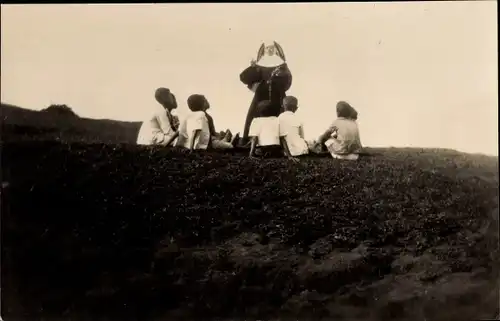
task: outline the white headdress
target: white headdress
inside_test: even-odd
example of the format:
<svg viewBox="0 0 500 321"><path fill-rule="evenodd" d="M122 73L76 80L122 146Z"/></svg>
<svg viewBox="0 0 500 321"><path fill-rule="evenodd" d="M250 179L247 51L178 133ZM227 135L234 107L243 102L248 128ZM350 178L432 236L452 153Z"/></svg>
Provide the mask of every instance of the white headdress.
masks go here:
<svg viewBox="0 0 500 321"><path fill-rule="evenodd" d="M283 64L286 60L282 47L275 41L271 43L262 43L259 49L257 56L256 63L261 66L266 67L274 67Z"/></svg>

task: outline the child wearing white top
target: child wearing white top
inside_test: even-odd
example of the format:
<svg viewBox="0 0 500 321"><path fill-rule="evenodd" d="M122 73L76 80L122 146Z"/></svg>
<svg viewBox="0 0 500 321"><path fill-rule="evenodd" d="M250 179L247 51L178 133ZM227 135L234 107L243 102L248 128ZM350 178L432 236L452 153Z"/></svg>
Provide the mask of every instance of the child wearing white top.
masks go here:
<svg viewBox="0 0 500 321"><path fill-rule="evenodd" d="M279 122L278 117L272 116L273 112L270 107L270 101L266 100L260 102L257 107L257 116L253 119L249 129L249 136L251 140L250 157L255 157L258 148L264 155L271 156L283 155L281 152L279 136Z"/></svg>
<svg viewBox="0 0 500 321"><path fill-rule="evenodd" d="M182 120L179 129L179 137L176 146L187 148L191 150L198 149L205 150L210 148L219 149L233 149L233 143L221 140L214 136L213 123L210 122L211 117L207 117L206 111L211 107L204 95L194 94L189 97L187 103L191 112Z"/></svg>
<svg viewBox="0 0 500 321"><path fill-rule="evenodd" d="M288 96L283 99L283 104L284 112L278 116L279 124L280 142L286 156L295 162L299 162L296 157L306 155L309 153L308 145L304 138L303 124L302 123L295 113L298 108L298 100L293 96Z"/></svg>
<svg viewBox="0 0 500 321"><path fill-rule="evenodd" d="M157 109L150 117L143 122L139 131L137 141L137 145L149 145L172 146L177 136L177 126L171 112L172 110L177 108L176 96L171 93L169 89L161 87L155 91L155 98L162 107Z"/></svg>
<svg viewBox="0 0 500 321"><path fill-rule="evenodd" d="M345 101L338 102L336 107L337 111L337 118L319 138L313 147L313 148L317 149L319 144L324 144L333 158L351 160L358 160L362 147L357 122L356 122L358 114L354 108Z"/></svg>

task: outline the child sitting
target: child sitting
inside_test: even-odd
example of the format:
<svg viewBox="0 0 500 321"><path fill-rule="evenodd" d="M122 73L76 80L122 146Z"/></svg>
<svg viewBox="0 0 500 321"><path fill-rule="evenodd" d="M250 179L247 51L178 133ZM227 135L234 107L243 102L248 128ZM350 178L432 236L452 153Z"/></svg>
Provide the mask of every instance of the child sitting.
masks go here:
<svg viewBox="0 0 500 321"><path fill-rule="evenodd" d="M278 117L274 116L274 111L270 108L271 104L269 100L265 100L260 102L257 107L257 116L253 119L249 129L249 136L251 140L250 157L255 157L257 149L261 152L263 156L283 156L280 146L279 133L279 122Z"/></svg>
<svg viewBox="0 0 500 321"><path fill-rule="evenodd" d="M197 149L201 149L203 150L212 148L217 149L230 149L234 147L232 142L222 140L217 137L213 125L213 121L208 120L212 118L205 112L211 107L204 95L194 94L189 97L187 101L188 106L191 112L182 120L179 129L179 137L176 146L184 147L192 150Z"/></svg>
<svg viewBox="0 0 500 321"><path fill-rule="evenodd" d="M337 118L319 138L312 147L313 150L318 150L323 143L332 156L333 157L339 159L356 160L359 158L359 154L362 148L357 122L356 122L358 114L356 110L346 102L341 101L336 104L337 114Z"/></svg>
<svg viewBox="0 0 500 321"><path fill-rule="evenodd" d="M158 88L155 93L155 98L162 108L158 108L148 119L143 122L139 131L137 140L137 144L142 145L152 145L171 146L177 136L177 126L173 117L171 111L177 108L177 104L175 96L166 88Z"/></svg>
<svg viewBox="0 0 500 321"><path fill-rule="evenodd" d="M295 113L298 108L298 100L292 96L288 96L283 99L283 104L284 112L278 116L279 126L280 142L286 156L294 162L298 162L297 156L307 155L309 151L308 146L304 138L303 126L302 123Z"/></svg>
<svg viewBox="0 0 500 321"><path fill-rule="evenodd" d="M207 119L211 137L211 143L213 148L218 149L225 149L228 145L224 143L230 142L233 147L238 141L239 139L239 132L234 137L228 128L226 131L219 133L216 132L213 118L207 111L210 107L210 103L205 98L206 104L204 112Z"/></svg>

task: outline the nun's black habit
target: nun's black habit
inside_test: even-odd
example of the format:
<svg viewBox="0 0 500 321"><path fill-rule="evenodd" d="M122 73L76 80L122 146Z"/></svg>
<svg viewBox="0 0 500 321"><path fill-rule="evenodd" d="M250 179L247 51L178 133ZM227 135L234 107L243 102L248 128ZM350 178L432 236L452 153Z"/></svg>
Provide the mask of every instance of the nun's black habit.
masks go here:
<svg viewBox="0 0 500 321"><path fill-rule="evenodd" d="M283 51L280 45L275 42L267 47L262 43L258 53L257 61L243 71L240 75L240 81L255 93L247 114L242 139L242 144L248 143L248 134L251 123L256 114L256 107L262 100L271 100L270 107L274 116L278 116L282 111L282 100L286 95L286 91L291 87L292 81L292 75L287 65Z"/></svg>

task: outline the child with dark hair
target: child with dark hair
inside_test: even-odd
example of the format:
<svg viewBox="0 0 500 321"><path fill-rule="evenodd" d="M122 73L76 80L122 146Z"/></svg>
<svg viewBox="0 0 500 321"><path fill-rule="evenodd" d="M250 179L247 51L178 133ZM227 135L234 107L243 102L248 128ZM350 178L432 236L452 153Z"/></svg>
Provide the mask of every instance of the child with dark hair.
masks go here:
<svg viewBox="0 0 500 321"><path fill-rule="evenodd" d="M160 87L155 92L155 99L163 108L158 109L147 119L143 122L139 131L137 140L137 144L142 145L150 145L171 146L179 134L177 131L178 127L171 113L173 110L177 108L177 104L175 96L168 88Z"/></svg>
<svg viewBox="0 0 500 321"><path fill-rule="evenodd" d="M251 142L250 157L255 157L257 149L265 156L282 156L283 154L280 147L279 132L279 121L271 107L271 103L269 100L265 100L258 103L256 117L252 120L249 131L249 135Z"/></svg>
<svg viewBox="0 0 500 321"><path fill-rule="evenodd" d="M337 116L337 117L342 118L353 120L357 120L358 114L356 110L348 103L344 101L339 101L336 106Z"/></svg>
<svg viewBox="0 0 500 321"><path fill-rule="evenodd" d="M304 138L304 132L302 123L295 113L298 109L298 101L296 97L292 96L288 96L283 99L283 106L284 112L278 116L279 124L280 142L286 156L294 162L298 162L297 157L309 154L308 145Z"/></svg>
<svg viewBox="0 0 500 321"><path fill-rule="evenodd" d="M311 148L313 150L319 150L322 145L324 144L329 152L333 157L338 159L357 160L362 148L357 122L358 114L356 110L348 103L344 101L339 101L336 106L337 114L337 118L318 139Z"/></svg>
<svg viewBox="0 0 500 321"><path fill-rule="evenodd" d="M212 117L206 112L210 108L210 104L204 95L194 94L188 98L187 103L191 112L182 120L179 130L179 137L177 145L191 150L198 149L207 149L211 148L218 149L230 149L234 147L234 138L232 142L227 140L227 137L220 139L215 131Z"/></svg>

